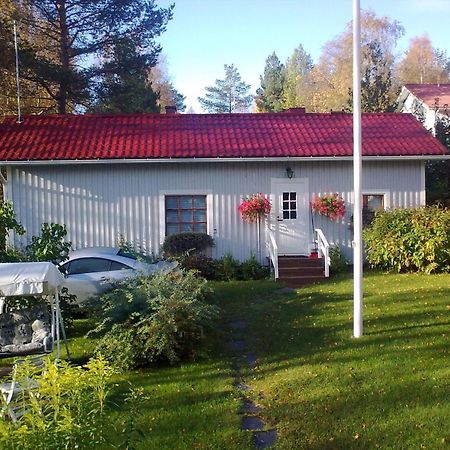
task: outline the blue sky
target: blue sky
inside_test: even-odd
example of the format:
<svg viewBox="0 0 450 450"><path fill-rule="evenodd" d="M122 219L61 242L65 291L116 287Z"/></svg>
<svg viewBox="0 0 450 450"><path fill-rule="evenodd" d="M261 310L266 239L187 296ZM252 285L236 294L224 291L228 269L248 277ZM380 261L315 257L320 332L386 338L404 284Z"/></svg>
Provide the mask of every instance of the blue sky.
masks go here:
<svg viewBox="0 0 450 450"><path fill-rule="evenodd" d="M223 65L232 63L238 68L244 81L252 85L252 94L259 85L259 77L263 70L266 57L275 50L282 63L300 42L316 61L319 56L323 44L341 33L352 18L352 0L162 0L156 0L159 7L175 3L174 18L169 23L166 31L159 39L166 57L170 74L177 89L187 97L187 107L192 106L196 112L202 112L196 97L203 95L205 86L212 85L217 78L224 78ZM400 22L407 30L399 44L397 49L400 54L406 50L410 38L428 33L434 46L450 53L450 28L448 24L450 16L450 0L360 0L361 8L373 10L378 16L387 16Z"/></svg>

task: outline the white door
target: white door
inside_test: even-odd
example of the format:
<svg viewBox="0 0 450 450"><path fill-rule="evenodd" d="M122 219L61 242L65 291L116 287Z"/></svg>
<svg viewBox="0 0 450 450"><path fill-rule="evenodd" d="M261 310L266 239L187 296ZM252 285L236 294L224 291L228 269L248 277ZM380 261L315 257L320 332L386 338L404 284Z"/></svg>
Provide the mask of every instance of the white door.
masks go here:
<svg viewBox="0 0 450 450"><path fill-rule="evenodd" d="M273 207L271 217L271 229L275 232L275 236L278 248L278 255L308 255L312 241L310 218L309 194L308 179L272 179L271 184L273 196Z"/></svg>

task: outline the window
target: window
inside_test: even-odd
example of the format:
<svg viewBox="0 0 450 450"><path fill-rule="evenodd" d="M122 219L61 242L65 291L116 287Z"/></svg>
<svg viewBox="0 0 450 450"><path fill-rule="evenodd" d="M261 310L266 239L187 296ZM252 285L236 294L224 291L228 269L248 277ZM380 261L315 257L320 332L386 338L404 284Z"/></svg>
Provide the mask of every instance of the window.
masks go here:
<svg viewBox="0 0 450 450"><path fill-rule="evenodd" d="M362 213L363 219L363 226L364 228L370 225L374 217L376 211L384 209L384 194L363 194L363 209Z"/></svg>
<svg viewBox="0 0 450 450"><path fill-rule="evenodd" d="M166 235L169 235L184 232L196 232L207 233L207 222L206 199L206 195L167 195L165 198Z"/></svg>
<svg viewBox="0 0 450 450"><path fill-rule="evenodd" d="M126 269L130 269L130 267L124 264L106 259L102 258L79 258L71 261L63 265L63 269L70 275L88 273L103 272L119 270Z"/></svg>
<svg viewBox="0 0 450 450"><path fill-rule="evenodd" d="M282 205L282 211L283 219L296 219L297 217L297 201L296 192L283 192L282 196L283 200Z"/></svg>

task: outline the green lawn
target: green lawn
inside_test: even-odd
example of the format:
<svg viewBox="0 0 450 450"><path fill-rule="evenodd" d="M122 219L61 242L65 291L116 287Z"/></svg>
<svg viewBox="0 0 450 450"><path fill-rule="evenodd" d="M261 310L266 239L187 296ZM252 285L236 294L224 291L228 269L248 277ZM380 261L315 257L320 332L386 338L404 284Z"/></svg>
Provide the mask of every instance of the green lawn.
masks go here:
<svg viewBox="0 0 450 450"><path fill-rule="evenodd" d="M348 276L282 296L271 294L256 298L243 294L242 285L221 286L221 296L228 299L227 308L239 309L241 317L247 317L251 324L251 333L246 334L260 360L259 367L247 372L246 381L256 389L253 397L266 407L263 418L278 429L278 449L334 449L367 448L410 449L416 448L441 449L450 448L450 386L449 351L450 275L387 275L380 273L368 273L365 277L364 337L352 339L352 279Z"/></svg>
<svg viewBox="0 0 450 450"><path fill-rule="evenodd" d="M352 281L349 275L287 294L277 294L278 285L270 281L214 283L217 301L222 308L225 322L233 318L248 320L249 330L243 334L259 361L258 367L244 372L245 382L255 388L250 395L265 407L262 418L278 431L277 449L413 449L417 448L446 449L450 447L450 388L449 351L450 275L389 275L369 272L365 277L364 337L352 339ZM239 393L231 386L234 380L229 358L223 350L223 334L219 325L216 334L210 338L198 362L184 364L179 367L164 367L126 373L115 377L109 404L112 424L130 417L130 405L122 400L130 384L143 387L147 398L143 399L135 416L137 426L144 434L136 447L140 449L252 449L251 432L239 431L240 419L238 414L241 404ZM95 342L82 336L94 323L85 320L77 322L75 330L70 333L73 361L82 362L92 353ZM118 444L122 439L120 425L112 435L112 440Z"/></svg>

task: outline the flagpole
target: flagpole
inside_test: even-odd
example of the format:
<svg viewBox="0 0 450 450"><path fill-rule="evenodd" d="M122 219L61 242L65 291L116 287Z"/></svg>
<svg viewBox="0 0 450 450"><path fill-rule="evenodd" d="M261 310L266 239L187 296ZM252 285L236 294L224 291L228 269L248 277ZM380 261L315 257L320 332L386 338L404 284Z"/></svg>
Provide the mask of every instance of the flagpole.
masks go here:
<svg viewBox="0 0 450 450"><path fill-rule="evenodd" d="M353 223L354 227L353 256L354 295L353 302L354 316L353 331L353 337L358 338L362 336L363 332L363 262L362 239L362 189L361 176L362 168L361 145L361 76L360 69L361 65L360 42L360 0L353 0L353 166L354 188L354 200Z"/></svg>

